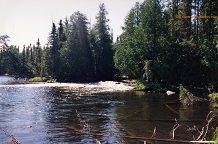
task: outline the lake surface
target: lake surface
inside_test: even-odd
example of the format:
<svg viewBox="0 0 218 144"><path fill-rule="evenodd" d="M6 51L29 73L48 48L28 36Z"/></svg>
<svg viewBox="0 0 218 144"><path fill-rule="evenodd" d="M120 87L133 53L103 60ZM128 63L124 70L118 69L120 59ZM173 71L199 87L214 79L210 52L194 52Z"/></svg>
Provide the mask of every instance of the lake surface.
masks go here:
<svg viewBox="0 0 218 144"><path fill-rule="evenodd" d="M80 96L79 92L71 92L62 90L57 88L39 87L28 87L8 85L2 85L9 80L14 80L9 77L0 77L0 143L9 143L13 137L23 144L34 144L51 143L51 144L60 143L66 144L73 143L79 144L88 143L95 143L98 139L102 144L111 143L143 143L143 137L151 137L154 128L156 127L156 138L165 139L170 139L170 132L175 124L175 117L181 125L175 132L175 139L182 140L193 140L193 135L197 136L196 132L187 131L195 125L200 130L206 123L205 119L207 115L212 109L208 102L199 103L192 106L183 106L180 104L168 104L169 101L178 101L178 95L168 96L166 94L162 94L138 92L123 92L94 94L88 93L85 95ZM210 125L207 137L209 141L211 138L211 134L218 125L218 118L216 117ZM213 112L218 115L217 111Z"/></svg>

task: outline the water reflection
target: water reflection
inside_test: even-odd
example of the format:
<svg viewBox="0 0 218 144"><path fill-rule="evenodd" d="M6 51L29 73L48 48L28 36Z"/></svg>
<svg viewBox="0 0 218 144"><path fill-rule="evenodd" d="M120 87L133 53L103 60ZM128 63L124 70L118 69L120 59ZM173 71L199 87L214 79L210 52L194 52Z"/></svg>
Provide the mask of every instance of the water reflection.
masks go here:
<svg viewBox="0 0 218 144"><path fill-rule="evenodd" d="M170 132L175 124L175 118L177 119L178 123L182 125L179 129L176 130L175 139L186 140L192 140L194 134L196 135L196 131L195 133L187 131L189 127L197 126L200 130L206 123L205 119L210 110L209 103L198 103L192 106L184 106L177 103L172 103L168 104L168 102L174 102L178 101L178 94L170 97L163 94L156 94L152 93L150 94L146 93L138 95L138 97L133 93L127 93L130 95L124 95L126 96L121 98L123 98L124 105L121 107L119 107L117 113L119 117L119 121L129 136L134 137L147 137L147 138L151 137L154 128L156 127L156 138L163 139L171 139ZM217 119L215 119L211 124L208 136L207 138L211 139L211 135L214 130L213 128L217 126ZM214 114L217 114L216 110Z"/></svg>
<svg viewBox="0 0 218 144"><path fill-rule="evenodd" d="M60 141L58 142L90 143L94 143L96 139L104 142L113 143L122 141L122 138L118 137L114 137L121 133L119 127L119 123L117 123L116 106L123 103L120 103L115 95L106 95L84 96L80 97L73 95L67 94L69 95L64 95L60 93L55 93L56 97L53 104L52 109L49 110L49 114L55 114L48 117L48 122L53 124L53 129L47 133L52 135L48 138L50 142L55 142ZM58 110L55 112L52 110Z"/></svg>
<svg viewBox="0 0 218 144"><path fill-rule="evenodd" d="M192 139L192 134L187 134L187 126L191 126L196 125L201 128L205 121L205 117L210 110L208 103L194 105L191 107L185 107L179 104L165 104L169 101L174 101L178 100L178 95L170 96L163 94L136 92L110 93L88 95L79 96L74 92L70 92L62 91L61 89L51 88L1 86L0 89L0 127L6 130L15 136L22 144L55 143L95 143L96 139L104 143L143 143L143 139L137 137L150 137L155 126L157 128L156 135L157 138L170 138L169 133L175 123L175 117L182 126L177 131L175 139ZM4 133L0 130L0 140L6 143L10 141L7 136L3 137ZM217 126L217 118L211 126Z"/></svg>

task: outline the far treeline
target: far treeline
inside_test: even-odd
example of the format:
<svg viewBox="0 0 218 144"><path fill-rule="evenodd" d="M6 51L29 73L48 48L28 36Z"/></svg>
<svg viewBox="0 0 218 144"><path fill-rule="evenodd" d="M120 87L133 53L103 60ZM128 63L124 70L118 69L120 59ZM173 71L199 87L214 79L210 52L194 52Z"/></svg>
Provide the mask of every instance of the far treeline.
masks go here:
<svg viewBox="0 0 218 144"><path fill-rule="evenodd" d="M35 45L24 46L22 53L16 46L7 46L6 42L8 37L4 35L0 37L3 44L0 55L0 74L18 75L22 77L32 77L36 76L45 77L51 77L60 81L86 82L91 81L106 80L110 80L116 77L120 77L124 75L130 78L141 79L143 78L150 82L168 85L177 85L181 84L202 87L211 85L218 90L218 1L206 0L171 0L167 1L155 0L146 0L142 3L136 3L127 15L124 21L124 25L122 28L123 32L113 43L113 34L110 30L107 17L107 12L104 4L100 4L98 13L96 16L96 24L90 25L86 16L80 12L76 12L63 21L61 19L57 26L54 22L49 37L48 44L42 48L39 39Z"/></svg>

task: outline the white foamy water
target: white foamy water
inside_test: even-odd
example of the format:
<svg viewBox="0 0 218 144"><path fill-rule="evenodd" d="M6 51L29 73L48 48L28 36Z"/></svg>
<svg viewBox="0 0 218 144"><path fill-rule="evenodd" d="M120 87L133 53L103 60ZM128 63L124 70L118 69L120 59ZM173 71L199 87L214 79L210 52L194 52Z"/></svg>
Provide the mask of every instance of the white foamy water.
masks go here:
<svg viewBox="0 0 218 144"><path fill-rule="evenodd" d="M86 90L99 89L101 91L125 91L132 90L135 88L132 86L130 86L124 83L120 82L108 81L103 81L105 82L99 81L101 82L91 83L41 83L27 84L23 84L5 85L0 85L0 87L63 87L68 88L81 89Z"/></svg>

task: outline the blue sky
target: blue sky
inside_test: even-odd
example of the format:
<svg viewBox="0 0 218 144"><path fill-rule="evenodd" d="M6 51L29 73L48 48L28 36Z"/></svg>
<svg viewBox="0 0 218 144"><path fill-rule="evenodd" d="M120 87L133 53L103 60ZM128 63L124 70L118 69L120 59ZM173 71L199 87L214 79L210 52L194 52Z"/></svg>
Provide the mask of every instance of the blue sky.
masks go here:
<svg viewBox="0 0 218 144"><path fill-rule="evenodd" d="M95 22L95 17L98 12L100 3L104 3L106 5L106 9L109 13L107 17L110 21L109 22L110 28L113 29L114 37L118 36L122 33L121 26L123 26L124 20L130 9L134 6L136 2L143 2L143 0L0 0L0 35L6 34L10 36L10 45L17 45L21 48L23 48L23 45L36 44L38 37L42 45L42 46L46 44L52 24L52 19L54 23L58 24L59 20L68 17L77 11L84 13L92 24Z"/></svg>

